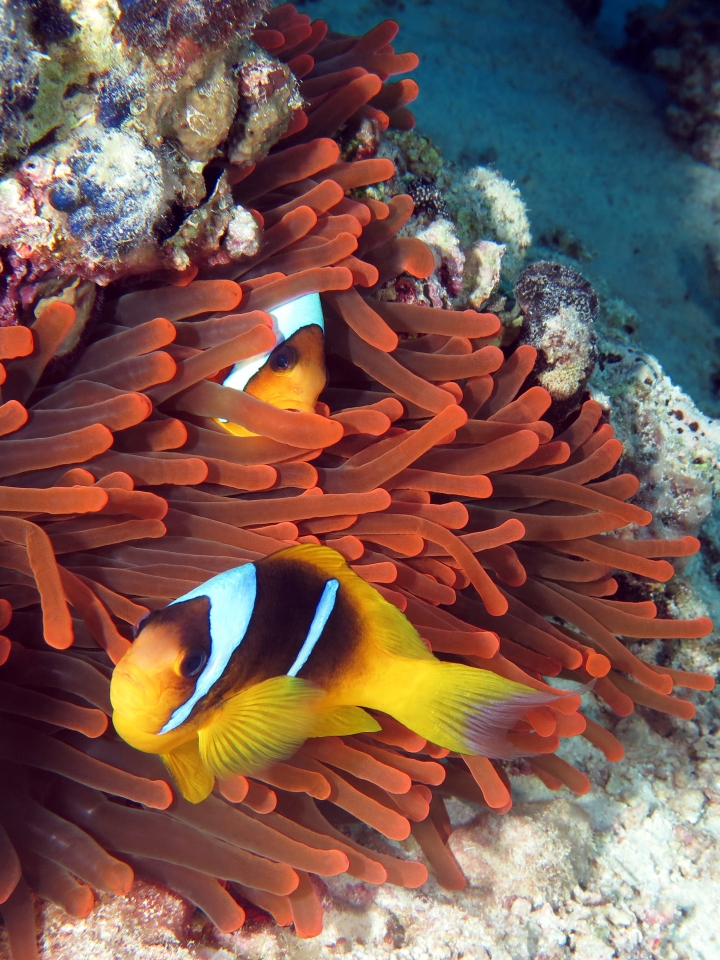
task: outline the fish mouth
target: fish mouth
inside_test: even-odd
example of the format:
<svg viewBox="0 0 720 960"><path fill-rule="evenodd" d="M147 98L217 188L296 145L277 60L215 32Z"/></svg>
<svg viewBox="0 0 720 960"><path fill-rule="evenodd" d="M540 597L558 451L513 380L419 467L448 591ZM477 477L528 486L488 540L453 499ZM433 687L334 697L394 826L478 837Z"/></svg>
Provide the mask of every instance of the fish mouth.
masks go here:
<svg viewBox="0 0 720 960"><path fill-rule="evenodd" d="M285 400L272 400L272 405L284 410L292 412L300 412L315 413L315 404L301 400L295 397L291 399Z"/></svg>
<svg viewBox="0 0 720 960"><path fill-rule="evenodd" d="M142 712L135 711L125 703L119 707L115 707L112 718L113 725L118 735L130 746L142 752L161 755L167 753L196 735L196 731L183 724L178 728L167 733L161 732L168 718L168 709Z"/></svg>
<svg viewBox="0 0 720 960"><path fill-rule="evenodd" d="M110 689L110 699L115 713L134 717L134 725L148 733L158 733L163 723L158 724L153 715L160 702L162 694L161 686L145 675L139 676L130 666L121 666L116 667L112 677Z"/></svg>
<svg viewBox="0 0 720 960"><path fill-rule="evenodd" d="M132 747L143 752L160 754L166 752L167 748L163 739L159 734L158 724L155 724L155 730L145 730L143 724L138 724L136 716L129 716L127 712L115 709L113 715L113 724L118 735Z"/></svg>

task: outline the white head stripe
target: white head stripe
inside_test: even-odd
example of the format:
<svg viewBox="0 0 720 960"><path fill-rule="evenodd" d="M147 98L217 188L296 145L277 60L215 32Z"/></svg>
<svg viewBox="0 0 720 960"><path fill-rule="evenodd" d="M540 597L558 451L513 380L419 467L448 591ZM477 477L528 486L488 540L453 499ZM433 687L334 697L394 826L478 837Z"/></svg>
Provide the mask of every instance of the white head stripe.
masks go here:
<svg viewBox="0 0 720 960"><path fill-rule="evenodd" d="M316 324L324 331L324 320L319 293L311 293L282 305L270 311L282 339L289 339L296 331L305 326Z"/></svg>
<svg viewBox="0 0 720 960"><path fill-rule="evenodd" d="M339 587L339 581L331 578L325 585L305 640L296 658L287 675L294 678L307 661L320 637L335 605L337 592Z"/></svg>
<svg viewBox="0 0 720 960"><path fill-rule="evenodd" d="M276 336L276 346L293 335L298 330L305 326L316 324L324 331L324 320L319 294L312 293L279 306L270 312L273 319L273 331ZM271 351L237 362L222 385L239 390L243 390L252 376L260 370L267 360Z"/></svg>
<svg viewBox="0 0 720 960"><path fill-rule="evenodd" d="M257 589L255 564L248 563L242 566L223 572L174 601L170 605L176 604L199 597L207 597L211 603L209 613L211 648L209 658L197 681L194 692L188 700L175 710L168 721L161 730L160 735L176 728L187 719L196 703L207 694L224 672L233 653L238 648L246 633L254 610Z"/></svg>

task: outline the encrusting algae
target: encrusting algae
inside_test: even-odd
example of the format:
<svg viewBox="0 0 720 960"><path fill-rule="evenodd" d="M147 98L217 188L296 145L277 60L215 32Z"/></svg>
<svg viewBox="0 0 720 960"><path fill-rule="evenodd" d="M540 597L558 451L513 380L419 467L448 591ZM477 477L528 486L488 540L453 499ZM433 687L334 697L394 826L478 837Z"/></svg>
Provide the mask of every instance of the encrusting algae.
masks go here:
<svg viewBox="0 0 720 960"><path fill-rule="evenodd" d="M612 760L621 760L623 749L611 733L582 714L578 695L558 697L555 685L588 685L619 717L631 714L636 703L688 719L695 710L673 688L709 690L713 679L643 662L619 638L700 638L711 631L710 620L660 620L654 603L611 599L619 587L613 570L664 583L674 574L668 559L697 552L698 540L629 539L631 528L647 526L651 514L628 502L639 489L635 477L614 472L622 451L598 404L588 399L554 434L545 387L522 388L537 362L533 346L494 347L500 324L495 315L377 299L374 291L405 272L420 281L434 269L434 259L421 240L396 236L414 208L407 195L383 203L351 192L393 177L393 163L382 158L343 162L333 136L348 122L410 127L414 82L387 80L414 67L417 58L392 50L397 25L386 21L362 38L325 38L326 27L286 5L269 13L259 38L298 76L306 109L274 151L251 168L228 167L235 202L248 208L263 226L261 248L220 278L194 272L146 279L137 289L109 296L86 349L59 383L42 375L73 326L76 310L66 302L50 299L32 326L0 329L5 381L0 411L1 655L0 683L0 899L14 960L38 957L31 890L82 918L93 908L94 890L127 893L135 873L169 886L200 908L224 932L241 927L248 901L308 938L322 929L322 907L310 876L351 875L372 884L422 885L426 866L361 846L316 799L398 841L413 834L442 885L458 890L466 883L447 844L451 830L443 797L457 796L503 813L512 806L503 764L436 745L376 708L366 733L308 739L296 752L248 775L222 771L211 795L196 805L182 798L162 761L124 744L108 725L111 669L130 650L133 625L218 575L303 544L328 546L406 618L438 659L526 686L549 699L508 722L507 739L546 785L586 793L590 780L556 754L562 738L582 736ZM272 310L315 293L323 302L329 382L314 411L283 409L223 383L233 365L275 349ZM233 437L217 419L240 425L250 435Z"/></svg>

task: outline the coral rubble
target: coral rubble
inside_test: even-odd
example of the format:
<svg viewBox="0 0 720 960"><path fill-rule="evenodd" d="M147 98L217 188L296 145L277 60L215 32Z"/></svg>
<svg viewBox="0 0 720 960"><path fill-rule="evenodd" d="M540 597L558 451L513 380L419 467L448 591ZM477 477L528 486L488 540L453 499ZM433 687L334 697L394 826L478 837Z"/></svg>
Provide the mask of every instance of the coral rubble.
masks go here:
<svg viewBox="0 0 720 960"><path fill-rule="evenodd" d="M96 891L127 893L135 874L179 892L228 934L259 912L309 938L322 931L322 884L345 872L370 890L385 882L414 890L427 878L427 867L381 845L413 836L443 887L460 891L466 882L449 842L451 797L505 813L512 805L506 766L479 757L455 757L382 716L378 734L310 740L295 756L253 777L233 776L197 807L179 798L161 762L127 748L108 727L108 675L130 642L132 623L219 572L300 541L330 544L408 616L437 655L495 671L545 691L551 683L589 684L614 715L628 718L638 704L689 721L695 708L674 689L710 690L711 677L658 664L643 654L644 640L703 638L712 628L706 616L669 620L642 591L671 580L670 558L691 555L699 545L691 535L672 540L630 538L652 515L632 502L639 482L615 469L623 450L597 401L577 395L555 437L548 388L528 384L539 354L528 342L499 348L500 321L494 313L432 307L431 277L448 291L437 251L403 229L416 212L409 194L377 195L397 174L388 157L341 159L339 145L367 127L408 129L415 86L387 80L414 67L416 59L391 47L398 26L387 21L362 38L325 37L325 31L287 4L268 14L256 37L300 75L306 119L253 167L233 162L224 174L228 197L264 226L258 242L241 215L234 230L244 258L180 276L157 273L111 289L79 358L68 352L63 378L48 367L76 326L77 308L65 298L46 295L33 326L0 329L5 378L0 413L0 618L0 710L0 898L14 960L37 958L31 888L75 917L88 916ZM272 346L270 309L309 293L320 293L325 305L330 383L314 413L282 410L214 381L219 372ZM549 787L587 793L589 777L557 752L562 740L578 741L612 762L623 757L622 744L575 697L558 709L534 708L508 735L527 756L522 773ZM412 185L421 203L413 230L448 222L443 250L454 227L434 192ZM593 313L591 292L562 272L576 304ZM214 418L236 422L257 436L231 437ZM632 596L620 592L626 574L640 586ZM141 5L154 25L160 4ZM216 5L228 17L236 4Z"/></svg>
<svg viewBox="0 0 720 960"><path fill-rule="evenodd" d="M413 211L402 233L423 239L433 251L437 265L426 285L423 301L436 306L460 308L469 306L480 310L489 300L501 281L512 282L517 276L532 241L527 211L517 187L491 168L480 166L467 170L445 160L436 146L427 138L411 130L389 130L376 147L377 155L393 160L397 173L390 180L369 189L369 196L382 200L407 193L415 203Z"/></svg>

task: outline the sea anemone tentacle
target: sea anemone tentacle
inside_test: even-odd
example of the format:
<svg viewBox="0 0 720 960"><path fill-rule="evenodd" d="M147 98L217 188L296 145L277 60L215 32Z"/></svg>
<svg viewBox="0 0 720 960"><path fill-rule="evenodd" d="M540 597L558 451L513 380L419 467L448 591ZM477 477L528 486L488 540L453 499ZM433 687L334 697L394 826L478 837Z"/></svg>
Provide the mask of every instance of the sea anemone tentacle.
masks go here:
<svg viewBox="0 0 720 960"><path fill-rule="evenodd" d="M622 451L596 402L588 399L558 438L546 417L551 399L543 387L522 388L537 358L531 346L504 352L486 341L500 329L495 315L382 300L378 286L402 272L421 278L432 270L433 259L422 242L397 235L413 210L410 197L396 197L388 204L347 194L393 176L389 160L341 161L333 137L347 121L409 127L414 84L387 78L413 68L416 58L391 50L396 27L389 20L363 38L326 39L324 30L287 5L273 10L256 38L301 73L307 115L250 174L232 169L237 202L252 203L265 222L265 240L256 256L177 286L150 281L111 300L84 354L60 384L43 383L42 374L75 316L67 303L46 308L31 331L0 331L0 356L7 370L0 416L0 592L2 709L0 827L2 908L15 960L36 957L29 885L77 917L88 913L94 888L126 893L135 871L174 889L200 907L223 931L239 928L245 916L233 893L309 937L320 932L322 909L308 874L331 876L344 871L367 882L420 886L428 875L425 865L365 848L324 817L314 802L322 799L393 840L413 835L443 884L457 890L465 882L446 843L451 829L442 796L458 796L501 813L511 808L509 780L503 766L481 757L457 757L381 715L378 733L310 741L292 758L252 777L219 782L215 794L196 808L181 799L158 758L137 754L106 730L108 676L130 643L132 623L217 573L302 541L331 545L409 618L434 652L551 693L550 679L589 685L621 717L641 704L687 719L693 704L673 695L674 686L707 691L712 678L657 666L631 653L621 638L697 638L711 631L710 620L663 620L649 601L615 600L618 570L661 583L674 572L667 559L696 553L697 540L626 539L630 525L648 524L649 514L628 502L638 490L634 477L613 473ZM268 349L269 309L310 293L321 294L326 310L330 383L313 414L279 409L212 379L248 351ZM615 762L623 749L611 733L581 713L579 695L528 712L509 734L545 785L585 793L587 777L554 754L562 737L581 736ZM232 437L215 419L232 419L258 436Z"/></svg>

